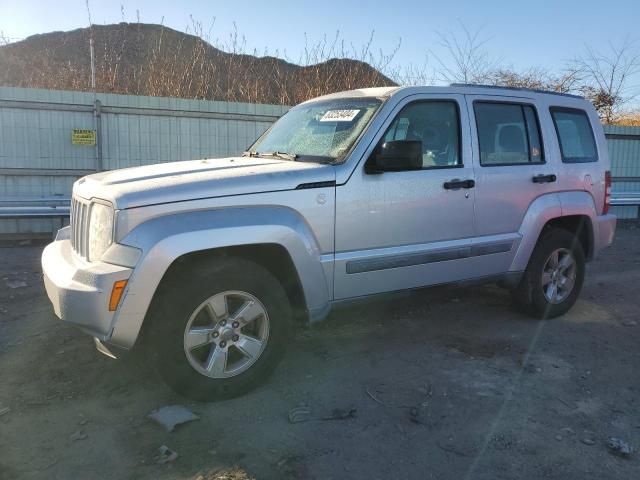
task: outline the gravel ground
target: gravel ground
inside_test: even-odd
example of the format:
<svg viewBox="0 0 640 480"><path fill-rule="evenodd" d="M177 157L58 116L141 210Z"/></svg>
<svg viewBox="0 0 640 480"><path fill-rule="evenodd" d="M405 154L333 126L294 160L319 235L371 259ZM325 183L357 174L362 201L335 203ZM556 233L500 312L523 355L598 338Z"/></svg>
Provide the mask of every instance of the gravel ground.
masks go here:
<svg viewBox="0 0 640 480"><path fill-rule="evenodd" d="M496 287L438 288L385 297L340 308L319 326L296 333L294 344L270 381L255 392L235 400L209 404L190 403L164 387L136 350L116 362L97 353L90 338L56 320L43 291L39 261L42 246L3 247L0 251L0 479L96 479L430 479L631 479L640 477L640 300L640 230L627 226L618 230L615 245L589 266L582 296L570 313L554 321L534 321L510 309L508 293ZM169 433L146 417L153 409L174 404L185 405L201 418ZM614 456L606 446L609 437L619 438L636 448L629 458ZM164 444L179 455L174 461L158 464L158 448ZM300 422L291 424L288 413L295 408Z"/></svg>

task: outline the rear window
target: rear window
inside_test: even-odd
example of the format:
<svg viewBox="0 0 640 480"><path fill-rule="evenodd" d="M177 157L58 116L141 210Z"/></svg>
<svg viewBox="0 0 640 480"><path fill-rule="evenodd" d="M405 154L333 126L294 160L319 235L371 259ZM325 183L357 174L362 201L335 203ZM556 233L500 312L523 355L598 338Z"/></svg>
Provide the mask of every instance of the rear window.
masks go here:
<svg viewBox="0 0 640 480"><path fill-rule="evenodd" d="M563 163L575 163L596 162L598 158L594 134L587 114L582 110L559 108L552 108L551 113L557 134L560 146L562 159Z"/></svg>
<svg viewBox="0 0 640 480"><path fill-rule="evenodd" d="M485 166L518 165L525 165L544 162L544 156L536 112L531 105L511 103L475 102L474 107L477 126L480 154L480 165Z"/></svg>

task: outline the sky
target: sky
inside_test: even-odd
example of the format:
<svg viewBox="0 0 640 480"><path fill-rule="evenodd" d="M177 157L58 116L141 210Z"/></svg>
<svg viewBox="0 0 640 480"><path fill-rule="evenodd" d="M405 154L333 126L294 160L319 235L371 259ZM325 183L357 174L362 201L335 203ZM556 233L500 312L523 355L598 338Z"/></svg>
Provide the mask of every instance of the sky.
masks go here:
<svg viewBox="0 0 640 480"><path fill-rule="evenodd" d="M490 54L503 65L521 69L535 66L555 71L583 50L586 44L604 50L609 42L620 43L627 37L640 42L640 0L550 0L524 1L461 0L453 1L405 0L401 2L367 2L324 0L320 2L291 1L203 0L122 0L114 2L90 0L91 20L96 24L117 23L123 20L133 22L139 17L142 22L159 23L183 31L191 25L191 18L201 23L208 31L213 22L210 36L223 42L228 39L236 23L239 34L246 38L246 51L284 52L291 61L297 61L304 50L305 34L312 45L326 36L332 38L338 30L346 43L362 47L374 30L373 49L391 53L401 40L401 46L394 58L395 66L424 65L426 60L435 67L436 57L445 58L446 53L439 43L439 34L460 32L461 23L472 31L480 31L480 37L487 40L486 47ZM89 25L85 0L0 0L0 32L13 41L33 34L84 27Z"/></svg>

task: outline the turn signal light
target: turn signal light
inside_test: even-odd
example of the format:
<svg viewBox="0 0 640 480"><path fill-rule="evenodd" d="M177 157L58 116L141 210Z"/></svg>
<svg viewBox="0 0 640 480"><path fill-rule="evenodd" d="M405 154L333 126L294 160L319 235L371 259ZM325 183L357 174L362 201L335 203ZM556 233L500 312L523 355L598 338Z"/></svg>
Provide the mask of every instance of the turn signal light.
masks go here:
<svg viewBox="0 0 640 480"><path fill-rule="evenodd" d="M109 311L115 311L117 308L125 288L128 282L127 280L122 280L114 282L111 294L109 304Z"/></svg>

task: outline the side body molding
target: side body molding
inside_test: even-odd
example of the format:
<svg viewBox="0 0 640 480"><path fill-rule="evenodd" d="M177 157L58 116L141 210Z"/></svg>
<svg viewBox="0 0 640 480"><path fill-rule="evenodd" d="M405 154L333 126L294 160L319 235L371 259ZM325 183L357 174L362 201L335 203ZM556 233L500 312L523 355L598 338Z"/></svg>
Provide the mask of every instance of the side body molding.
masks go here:
<svg viewBox="0 0 640 480"><path fill-rule="evenodd" d="M188 253L218 248L256 244L278 244L285 248L291 257L302 285L307 307L310 312L326 310L330 300L329 290L321 261L321 252L316 239L310 227L299 214L290 208L279 206L256 206L195 211L158 217L141 224L129 233L120 243L138 248L143 254L128 284L126 295L112 325L113 331L110 342L125 348L131 348L135 342L154 294L165 273L174 260Z"/></svg>
<svg viewBox="0 0 640 480"><path fill-rule="evenodd" d="M593 230L597 214L592 196L588 192L572 192L547 193L535 199L530 205L521 224L519 232L522 236L522 240L511 264L510 271L524 271L535 246L545 224L550 220L564 216L577 215L584 215L590 219L589 232L593 240Z"/></svg>

